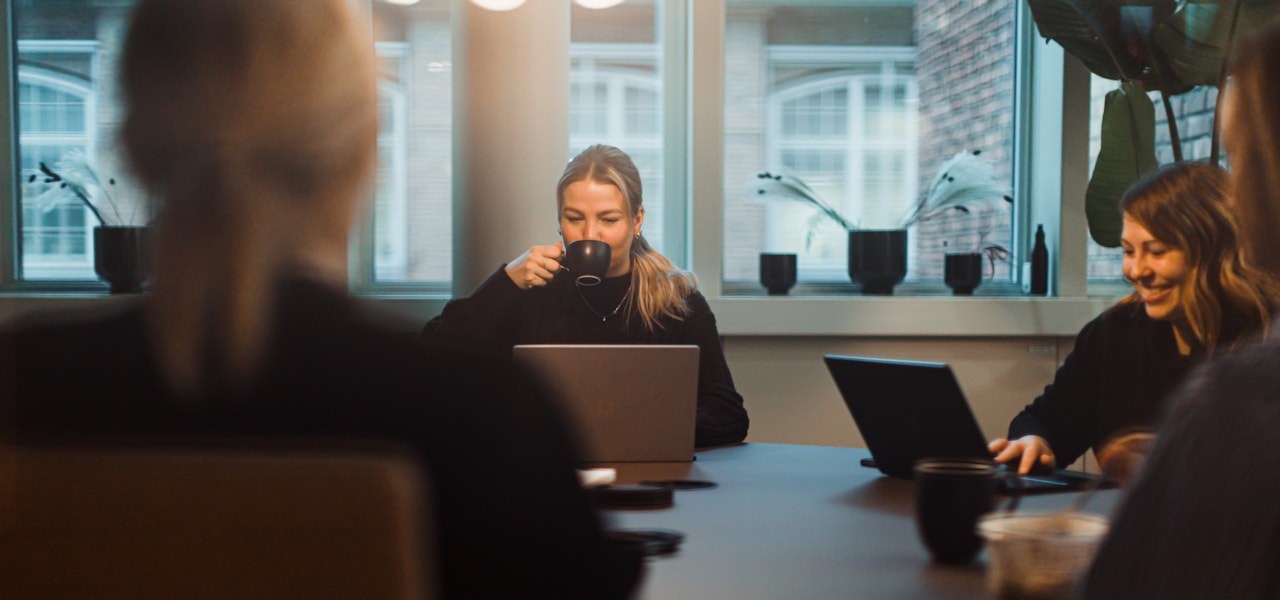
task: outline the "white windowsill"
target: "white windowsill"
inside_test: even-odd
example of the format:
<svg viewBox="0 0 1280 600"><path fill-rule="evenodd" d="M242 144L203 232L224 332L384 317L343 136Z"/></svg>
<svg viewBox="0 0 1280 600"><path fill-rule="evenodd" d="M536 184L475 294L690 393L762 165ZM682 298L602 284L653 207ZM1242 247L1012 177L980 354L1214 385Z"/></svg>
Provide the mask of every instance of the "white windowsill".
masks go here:
<svg viewBox="0 0 1280 600"><path fill-rule="evenodd" d="M748 296L708 298L722 336L857 336L880 337L971 337L1074 336L1082 326L1116 301L1115 295L1073 298L908 296L800 296L790 297ZM118 307L132 298L90 293L25 292L0 294L0 323L46 311L80 312ZM439 313L448 298L437 296L369 296L361 297L377 308L397 314L410 323L422 323Z"/></svg>

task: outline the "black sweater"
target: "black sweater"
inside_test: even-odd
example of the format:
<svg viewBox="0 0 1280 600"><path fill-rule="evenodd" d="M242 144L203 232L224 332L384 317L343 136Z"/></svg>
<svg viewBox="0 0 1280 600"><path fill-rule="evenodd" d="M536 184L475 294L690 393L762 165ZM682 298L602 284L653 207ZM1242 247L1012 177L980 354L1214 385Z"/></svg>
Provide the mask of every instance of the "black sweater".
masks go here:
<svg viewBox="0 0 1280 600"><path fill-rule="evenodd" d="M1098 449L1113 435L1126 430L1153 426L1169 394L1198 360L1198 351L1187 357L1179 355L1171 323L1149 319L1140 303L1114 306L1086 325L1077 336L1074 348L1057 372L1053 382L1012 421L1009 430L1010 440L1030 434L1040 435L1048 441L1060 467L1071 464L1091 448Z"/></svg>
<svg viewBox="0 0 1280 600"><path fill-rule="evenodd" d="M584 288L577 286L567 277L556 278L548 286L521 291L503 270L499 269L468 297L454 300L423 329L423 336L473 340L495 350L507 350L516 344L693 344L700 348L696 437L695 444L700 447L743 441L747 433L749 422L742 398L735 389L723 352L713 313L703 296L696 291L687 298L693 311L681 320L665 319L657 331L649 332L637 316L620 305L630 283L630 275L605 279L599 286Z"/></svg>
<svg viewBox="0 0 1280 600"><path fill-rule="evenodd" d="M1256 600L1280 598L1280 444L1276 444L1280 423L1280 340L1275 335L1280 322L1275 322L1268 342L1216 359L1187 379L1186 385L1170 397L1168 414L1159 426L1156 441L1112 519L1109 533L1096 555L1083 597L1091 599L1163 598L1221 598Z"/></svg>
<svg viewBox="0 0 1280 600"><path fill-rule="evenodd" d="M441 582L447 598L581 597L625 597L640 571L640 557L610 553L601 526L573 470L578 455L563 420L543 395L506 359L485 357L374 325L346 294L311 282L295 281L282 286L268 360L260 377L237 391L196 398L176 397L163 386L144 335L144 306L105 318L27 326L0 334L0 399L16 399L16 432L20 440L73 440L104 435L167 444L233 435L285 439L365 439L408 447L427 469L435 501Z"/></svg>

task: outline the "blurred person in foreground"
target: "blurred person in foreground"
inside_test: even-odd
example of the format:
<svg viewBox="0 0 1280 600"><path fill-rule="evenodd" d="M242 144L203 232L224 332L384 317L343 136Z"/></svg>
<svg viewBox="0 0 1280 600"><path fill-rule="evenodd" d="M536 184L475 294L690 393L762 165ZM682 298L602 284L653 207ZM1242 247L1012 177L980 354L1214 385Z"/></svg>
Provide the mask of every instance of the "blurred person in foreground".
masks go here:
<svg viewBox="0 0 1280 600"><path fill-rule="evenodd" d="M425 337L448 337L486 344L496 351L506 351L518 344L690 344L700 348L695 445L699 447L741 442L747 434L749 421L742 397L736 390L722 349L714 315L690 272L680 270L650 245L642 234L645 214L642 185L638 169L627 154L613 146L592 145L574 157L563 171L556 190L557 210L562 242L532 247L499 269L467 297L454 300L422 330ZM605 241L611 248L609 269L600 283L594 286L575 285L574 278L560 272L566 246L583 239Z"/></svg>
<svg viewBox="0 0 1280 600"><path fill-rule="evenodd" d="M1275 336L1216 360L1196 372L1172 398L1169 414L1163 419L1152 449L1114 516L1110 532L1097 553L1085 587L1087 598L1181 598L1280 599L1280 336ZM1231 158L1236 210L1241 218L1245 251L1273 275L1280 272L1280 97L1280 21L1236 48L1224 100L1223 139Z"/></svg>
<svg viewBox="0 0 1280 600"><path fill-rule="evenodd" d="M1180 163L1164 167L1134 184L1121 199L1123 274L1135 290L1084 327L1051 385L1011 422L1008 439L994 440L989 447L998 462L1014 462L1019 473L1070 465L1091 448L1108 473L1122 475L1166 405L1167 396L1195 365L1232 350L1250 335L1266 329L1272 317L1272 304L1280 289L1275 280L1253 266L1239 250L1237 226L1230 207L1230 181L1225 170L1205 163Z"/></svg>
<svg viewBox="0 0 1280 600"><path fill-rule="evenodd" d="M371 192L377 133L376 73L369 27L347 0L142 0L135 9L121 60L122 91L128 108L121 136L131 166L144 185L162 200L158 210L154 292L115 315L69 321L22 324L0 335L1 369L10 368L18 442L57 442L124 437L143 445L187 444L227 437L308 440L360 438L407 447L424 468L434 494L440 585L447 598L625 598L641 571L639 553L612 553L573 468L577 453L564 424L546 399L509 365L417 339L377 324L345 292L346 239L361 200Z"/></svg>

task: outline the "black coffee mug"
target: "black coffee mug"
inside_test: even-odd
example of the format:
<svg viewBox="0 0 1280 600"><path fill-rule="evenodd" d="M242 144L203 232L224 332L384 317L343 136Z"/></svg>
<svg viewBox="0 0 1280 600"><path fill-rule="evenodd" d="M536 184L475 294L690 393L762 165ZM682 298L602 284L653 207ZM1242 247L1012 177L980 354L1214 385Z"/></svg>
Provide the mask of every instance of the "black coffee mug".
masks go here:
<svg viewBox="0 0 1280 600"><path fill-rule="evenodd" d="M598 285L607 273L611 262L611 247L604 241L583 239L570 243L566 248L563 262L565 268L579 286L591 286Z"/></svg>
<svg viewBox="0 0 1280 600"><path fill-rule="evenodd" d="M787 254L761 253L760 258L760 281L770 295L785 295L797 280L797 254Z"/></svg>
<svg viewBox="0 0 1280 600"><path fill-rule="evenodd" d="M914 466L916 523L919 534L935 560L942 563L967 564L975 558L985 542L975 528L979 517L994 510L1001 473L992 461L984 459L938 457L917 460Z"/></svg>

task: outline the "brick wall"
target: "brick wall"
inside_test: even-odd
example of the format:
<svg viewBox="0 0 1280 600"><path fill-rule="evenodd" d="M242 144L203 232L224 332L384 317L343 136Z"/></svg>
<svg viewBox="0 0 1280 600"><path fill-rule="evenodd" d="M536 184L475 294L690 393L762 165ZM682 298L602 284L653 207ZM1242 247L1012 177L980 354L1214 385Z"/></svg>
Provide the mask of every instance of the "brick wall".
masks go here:
<svg viewBox="0 0 1280 600"><path fill-rule="evenodd" d="M920 0L916 5L917 70L919 102L919 157L920 193L925 193L942 164L960 151L982 150L981 156L992 163L998 176L1011 187L1012 179L1014 121L1014 40L1012 35L1014 3L1006 0ZM969 251L981 242L1010 248L1012 214L1001 201L993 207L965 215L961 213L922 224L913 231L910 255L912 278L941 280L944 252ZM998 263L994 279L1008 279L1009 263Z"/></svg>

